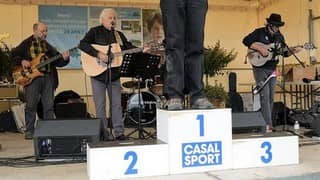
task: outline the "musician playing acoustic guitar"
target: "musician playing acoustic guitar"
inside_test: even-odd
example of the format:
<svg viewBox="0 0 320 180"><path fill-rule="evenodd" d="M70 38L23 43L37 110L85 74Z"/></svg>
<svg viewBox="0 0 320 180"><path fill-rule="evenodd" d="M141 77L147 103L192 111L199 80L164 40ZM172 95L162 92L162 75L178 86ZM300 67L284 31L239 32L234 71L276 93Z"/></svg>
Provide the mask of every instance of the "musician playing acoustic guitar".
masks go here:
<svg viewBox="0 0 320 180"><path fill-rule="evenodd" d="M25 40L15 48L13 50L13 59L18 67L22 69L30 69L25 72L31 72L32 63L34 59L38 59L40 55L42 60L46 60L48 58L56 56L56 57L60 57L53 62L39 69L39 70L43 75L35 78L31 82L24 86L24 91L26 103L25 112L26 129L25 134L25 139L33 139L34 127L36 118L37 106L41 98L42 103L43 107L43 119L54 119L53 101L54 97L54 91L58 85L58 76L56 67L63 67L69 63L69 51L64 52L61 54L51 45L46 41L48 30L47 25L42 22L38 22L33 25L33 34Z"/></svg>
<svg viewBox="0 0 320 180"><path fill-rule="evenodd" d="M101 119L103 123L103 135L105 140L111 140L110 136L112 132L108 132L108 120L106 114L106 88L108 91L108 95L111 100L112 112L112 123L116 140L126 140L124 133L124 123L122 119L121 96L120 73L120 66L122 61L118 61L119 51L132 49L135 48L127 39L122 32L115 30L117 23L117 14L114 9L106 8L100 14L100 25L91 28L80 42L79 48L84 52L105 64L108 63L108 57L106 52L109 47L108 45L112 44L111 51L115 53L111 66L111 88L108 82L109 78L109 70L96 64L96 61L92 59L94 66L100 73L93 72L93 70L88 70L84 69L86 73L91 76L92 89L96 113L96 117ZM96 49L94 45L105 45L104 51ZM83 62L83 66L91 62Z"/></svg>
<svg viewBox="0 0 320 180"><path fill-rule="evenodd" d="M270 53L274 54L263 65L263 63L259 66L255 66L252 62L253 72L254 78L257 85L263 83L276 69L279 60L277 55L281 55L285 57L292 55L292 51L294 53L300 52L301 48L295 48L290 51L285 47L285 40L283 35L280 31L279 28L285 24L281 19L281 15L273 13L266 20L266 26L256 29L245 37L243 40L243 44L249 48L260 53L262 57L267 57ZM260 92L260 99L261 111L264 118L266 122L267 126L266 132L272 132L272 111L273 107L274 95L276 83L276 78L271 78L269 81ZM271 51L269 44L273 44L274 42L274 46L280 48L275 52ZM280 54L276 54L280 52L281 50ZM256 60L259 61L259 59ZM256 63L259 64L259 62Z"/></svg>

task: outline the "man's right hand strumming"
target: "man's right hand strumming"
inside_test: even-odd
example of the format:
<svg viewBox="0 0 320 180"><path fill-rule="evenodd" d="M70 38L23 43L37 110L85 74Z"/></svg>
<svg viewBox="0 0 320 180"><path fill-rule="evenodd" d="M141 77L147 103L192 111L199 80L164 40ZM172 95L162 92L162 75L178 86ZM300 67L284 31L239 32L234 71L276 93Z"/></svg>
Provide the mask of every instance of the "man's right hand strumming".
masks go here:
<svg viewBox="0 0 320 180"><path fill-rule="evenodd" d="M252 49L259 51L259 52L263 57L267 57L269 55L269 51L267 46L262 46L258 43L254 43L249 47Z"/></svg>
<svg viewBox="0 0 320 180"><path fill-rule="evenodd" d="M25 68L29 68L31 65L30 61L26 60L22 60L21 63L22 67Z"/></svg>
<svg viewBox="0 0 320 180"><path fill-rule="evenodd" d="M103 61L103 62L108 63L108 57L105 53L99 52L98 53L98 58Z"/></svg>

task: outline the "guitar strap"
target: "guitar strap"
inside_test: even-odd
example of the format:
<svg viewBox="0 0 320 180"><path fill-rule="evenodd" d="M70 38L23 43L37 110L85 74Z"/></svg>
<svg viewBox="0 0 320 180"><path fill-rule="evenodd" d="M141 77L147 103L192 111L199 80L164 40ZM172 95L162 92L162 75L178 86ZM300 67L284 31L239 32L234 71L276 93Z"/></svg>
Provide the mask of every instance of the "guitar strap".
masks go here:
<svg viewBox="0 0 320 180"><path fill-rule="evenodd" d="M122 39L121 39L118 31L114 31L114 35L116 40L116 44L117 43L121 46L123 46L123 42Z"/></svg>

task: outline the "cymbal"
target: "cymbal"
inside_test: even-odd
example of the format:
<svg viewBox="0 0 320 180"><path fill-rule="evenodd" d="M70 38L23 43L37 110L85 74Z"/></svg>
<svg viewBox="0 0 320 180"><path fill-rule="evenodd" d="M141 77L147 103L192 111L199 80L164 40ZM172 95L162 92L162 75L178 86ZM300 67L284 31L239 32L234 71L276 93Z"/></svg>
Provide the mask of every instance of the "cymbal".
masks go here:
<svg viewBox="0 0 320 180"><path fill-rule="evenodd" d="M133 88L138 89L138 81L128 81L123 83L122 82L122 86L126 88ZM143 81L141 82L140 83L140 88L145 88L145 82Z"/></svg>

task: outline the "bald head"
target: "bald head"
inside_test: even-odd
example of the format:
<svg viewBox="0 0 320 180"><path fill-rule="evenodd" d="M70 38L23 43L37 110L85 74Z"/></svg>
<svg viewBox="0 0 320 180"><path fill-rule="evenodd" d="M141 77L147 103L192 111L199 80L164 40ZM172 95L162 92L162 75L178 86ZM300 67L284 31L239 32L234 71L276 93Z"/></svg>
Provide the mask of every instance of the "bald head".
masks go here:
<svg viewBox="0 0 320 180"><path fill-rule="evenodd" d="M47 36L48 29L46 24L42 22L37 22L39 23L35 23L33 26L34 37L37 38L42 39L40 40L45 40Z"/></svg>

